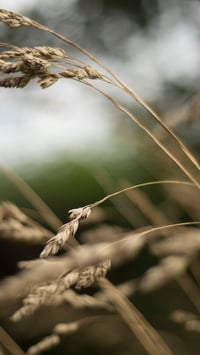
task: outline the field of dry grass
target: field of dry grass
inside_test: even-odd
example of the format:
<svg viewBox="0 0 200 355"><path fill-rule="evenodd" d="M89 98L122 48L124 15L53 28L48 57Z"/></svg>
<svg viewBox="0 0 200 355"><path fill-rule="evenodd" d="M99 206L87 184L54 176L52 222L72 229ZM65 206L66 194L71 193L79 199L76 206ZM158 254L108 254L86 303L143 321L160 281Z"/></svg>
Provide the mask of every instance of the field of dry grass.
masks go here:
<svg viewBox="0 0 200 355"><path fill-rule="evenodd" d="M48 28L24 16L0 9L0 21L11 28L16 29L23 26L36 28L56 37L63 48L54 48L46 46L29 47L17 47L12 44L0 43L0 69L1 73L0 86L4 88L25 88L30 81L35 80L44 90L61 79L74 80L90 87L102 95L113 105L133 122L148 138L147 142L138 144L142 155L144 150L151 152L151 158L146 167L156 179L131 186L124 178L116 184L108 174L98 175L106 195L99 200L70 210L65 225L23 180L7 167L0 167L3 172L28 199L44 221L44 226L26 214L11 202L2 201L0 207L0 244L6 252L9 247L24 246L30 250L38 250L38 255L33 259L17 257L17 272L8 277L3 277L0 288L0 315L1 319L0 338L0 354L5 355L39 354L92 353L169 355L199 354L200 344L199 338L200 326L200 252L199 219L200 211L199 202L200 178L198 161L171 129L183 120L193 121L198 113L199 99L198 94L190 105L175 112L163 119L131 89L124 84L120 78L90 53L68 39ZM154 128L150 130L147 125L114 97L110 95L110 87L114 88L137 102L155 123ZM103 203L112 199L114 207L127 221L129 228L124 228L116 222L111 225L106 222L106 210ZM159 192L165 197L159 207L148 194L149 187ZM77 57L69 53L72 46L76 51ZM154 170L155 160L160 167L160 172Z"/></svg>

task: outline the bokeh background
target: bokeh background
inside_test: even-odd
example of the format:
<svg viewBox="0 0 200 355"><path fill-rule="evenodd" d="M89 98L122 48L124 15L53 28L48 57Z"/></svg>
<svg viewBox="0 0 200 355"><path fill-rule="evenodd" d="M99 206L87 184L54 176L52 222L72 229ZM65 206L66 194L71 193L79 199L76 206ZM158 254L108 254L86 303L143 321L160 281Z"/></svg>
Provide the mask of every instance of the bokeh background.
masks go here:
<svg viewBox="0 0 200 355"><path fill-rule="evenodd" d="M85 86L72 81L62 80L44 91L34 83L23 89L10 89L0 88L1 113L0 118L0 165L9 167L18 173L41 197L59 217L62 221L66 222L67 210L92 202L120 187L151 180L171 177L176 178L183 177L174 165L169 162L134 124L117 110L104 98ZM49 0L37 1L1 0L1 7L24 14L68 37L93 53L116 73L160 114L167 123L190 148L198 159L200 126L199 122L200 36L200 1L170 0L135 1L109 0L61 0L57 2ZM196 218L200 211L195 207L198 202L187 198L178 206L174 191L152 188L148 190L148 196L157 207L165 211L172 222L182 221L196 213ZM148 218L143 216L139 206L134 209L124 199L113 203L105 203L104 217L108 225L116 225L125 229L142 227L149 223ZM47 45L65 48L63 43L47 34L31 29L23 29L11 30L0 23L0 41L21 46ZM35 215L31 205L2 169L0 175L0 201L10 200L34 217ZM116 96L153 130L157 130L167 145L167 140L144 111L133 100L125 96ZM16 258L9 266L5 261L2 265L2 276L13 273L16 267ZM127 348L125 353L130 354L131 350ZM72 346L72 351L80 351ZM144 308L149 306L144 302ZM173 197L176 203L172 204ZM30 251L29 257L33 256Z"/></svg>

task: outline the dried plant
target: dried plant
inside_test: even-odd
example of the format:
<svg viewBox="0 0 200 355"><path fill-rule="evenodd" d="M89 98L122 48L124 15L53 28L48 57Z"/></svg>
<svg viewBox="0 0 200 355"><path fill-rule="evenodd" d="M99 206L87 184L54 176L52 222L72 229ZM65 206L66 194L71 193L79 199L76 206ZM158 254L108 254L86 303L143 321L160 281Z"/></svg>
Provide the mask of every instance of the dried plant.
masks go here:
<svg viewBox="0 0 200 355"><path fill-rule="evenodd" d="M9 239L9 238L13 240L18 241L29 243L40 243L42 244L50 238L52 234L49 230L47 230L24 214L22 211L13 204L9 202L4 202L0 207L0 232L1 238Z"/></svg>
<svg viewBox="0 0 200 355"><path fill-rule="evenodd" d="M30 320L34 325L34 317L45 307L47 323L50 311L61 306L63 310L85 311L73 320L68 320L63 324L62 319L57 319L49 331L43 330L42 334L50 334L34 345L30 346L26 353L30 355L36 355L58 345L63 337L87 327L91 323L98 326L100 320L106 322L110 315L119 321L123 320L133 336L133 345L136 337L145 352L152 355L171 355L176 353L171 342L147 320L135 305L133 298L136 294L146 297L151 293L167 287L172 284L189 299L199 313L200 309L198 300L200 281L198 271L200 249L199 236L199 210L196 209L195 220L173 223L167 213L167 209L162 211L149 198L145 193L133 190L150 186L162 186L172 194L172 200L191 211L186 201L180 198L179 189L189 196L197 195L200 189L199 174L200 167L196 159L182 142L151 108L131 89L126 86L113 71L108 68L90 53L65 37L42 25L24 16L0 8L0 22L14 29L24 26L33 27L51 34L68 46L68 50L46 46L28 47L18 47L5 43L0 43L1 50L0 55L0 86L7 88L24 88L31 80L36 79L41 88L45 89L62 79L76 80L92 88L104 96L119 110L125 114L148 135L164 154L163 161L167 156L189 180L160 179L123 188L107 195L100 200L69 211L69 220L64 225L33 190L17 175L7 167L1 166L1 169L38 211L48 225L58 233L54 234L27 216L12 203L4 202L0 207L0 239L44 245L39 259L18 262L19 272L1 283L0 294L1 309L0 316L6 320L8 316L15 323ZM134 230L120 230L120 234L113 239L105 242L97 241L80 245L76 238L76 234L94 209L109 199L112 199L124 193L128 199L152 225ZM108 92L106 84L111 85L137 101L150 115L158 125L159 129L152 131ZM119 283L115 286L105 278L109 270L113 271L128 263L137 268L137 262L147 251L154 261L124 285ZM199 316L182 311L170 311L170 321L181 324L185 330L199 332ZM0 340L4 348L13 354L22 355L23 351L0 328ZM70 55L70 46L85 55L86 62ZM189 120L199 108L199 97L196 98L189 111ZM163 141L160 130L164 131L169 140L169 145ZM98 82L105 84L105 90L98 86ZM65 251L62 255L54 256L59 252ZM131 214L128 222L132 221Z"/></svg>
<svg viewBox="0 0 200 355"><path fill-rule="evenodd" d="M74 236L77 231L79 224L80 221L86 218L90 215L91 211L90 207L86 206L86 207L75 209L69 211L70 215L69 217L71 221L61 226L58 231L57 235L48 240L47 244L42 252L40 256L43 257L47 257L47 256L56 254L65 244L69 239L74 237Z"/></svg>

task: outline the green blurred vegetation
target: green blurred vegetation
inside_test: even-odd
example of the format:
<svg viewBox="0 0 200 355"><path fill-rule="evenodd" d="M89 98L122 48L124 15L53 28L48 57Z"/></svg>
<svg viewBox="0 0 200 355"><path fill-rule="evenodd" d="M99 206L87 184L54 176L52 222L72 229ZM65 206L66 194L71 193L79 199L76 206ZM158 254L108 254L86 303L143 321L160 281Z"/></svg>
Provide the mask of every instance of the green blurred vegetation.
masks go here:
<svg viewBox="0 0 200 355"><path fill-rule="evenodd" d="M54 211L64 222L66 218L67 210L88 204L102 198L106 193L97 180L95 176L105 170L111 175L116 183L120 179L126 177L131 182L134 175L134 183L148 180L151 174L145 173L141 165L141 160L137 165L137 158L131 159L122 158L109 161L103 161L102 157L97 156L95 160L89 161L80 158L80 162L77 156L74 160L71 156L67 158L64 156L58 156L55 160L49 163L36 163L26 164L23 168L20 166L15 170ZM9 200L24 208L30 208L32 207L5 174L1 172L0 176L1 192L1 201ZM113 191L115 190L115 186L113 186Z"/></svg>

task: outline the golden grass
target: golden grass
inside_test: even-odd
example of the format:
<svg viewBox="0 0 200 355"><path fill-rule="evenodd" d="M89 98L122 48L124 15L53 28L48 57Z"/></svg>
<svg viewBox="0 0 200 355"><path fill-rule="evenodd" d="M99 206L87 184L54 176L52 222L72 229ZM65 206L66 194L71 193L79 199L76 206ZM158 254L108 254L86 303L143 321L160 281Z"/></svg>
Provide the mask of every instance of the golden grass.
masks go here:
<svg viewBox="0 0 200 355"><path fill-rule="evenodd" d="M24 16L0 8L0 21L14 30L22 26L33 27L53 35L69 46L68 50L44 46L30 47L18 47L4 43L0 44L3 49L0 54L0 71L3 75L0 86L7 88L23 88L34 78L44 90L61 79L72 79L91 87L108 99L115 107L127 116L148 135L151 139L179 169L190 180L167 179L132 185L109 194L97 201L69 211L69 220L64 225L48 207L23 180L8 168L2 166L2 170L40 213L49 226L58 231L55 235L32 220L11 203L3 203L0 208L0 237L15 240L25 241L30 244L37 242L44 246L39 258L33 261L19 261L20 272L2 282L0 290L0 302L3 306L0 315L5 319L10 316L13 322L20 322L25 318L32 317L34 324L34 314L44 306L54 308L63 305L75 309L84 309L87 314L78 319L64 323L60 321L51 329L51 333L38 343L27 349L27 354L36 355L59 344L63 335L78 331L82 326L107 320L109 315L117 314L125 323L133 334L138 340L141 347L150 355L169 355L177 352L149 322L128 298L136 293L147 294L165 286L171 281L175 281L181 290L185 292L199 313L198 295L199 290L187 275L187 270L197 261L200 248L198 233L196 228L200 222L195 220L174 223L156 208L146 195L139 194L131 195L132 190L154 185L177 186L200 193L199 172L200 168L196 159L182 142L151 108L131 89L126 86L116 74L90 53L65 37L42 25ZM77 230L85 219L89 219L92 210L107 200L125 193L133 204L137 205L144 217L148 218L153 226L122 233L115 241L111 241L80 245L76 239ZM173 144L171 149L156 133L149 130L137 117L106 91L97 86L99 81L117 88L139 103L165 132ZM151 266L135 280L127 285L113 284L106 279L107 272L129 262L134 262L147 248L159 260L156 265ZM23 354L16 344L2 331L0 335L4 348L13 354ZM87 60L93 61L94 67L70 55L70 45L85 55ZM78 290L92 287L99 291L91 295L79 294ZM70 251L61 256L54 256L60 251L67 248L70 243ZM194 282L199 282L197 274L193 274ZM177 315L172 312L171 319L178 320ZM188 232L191 236L188 243ZM89 314L92 309L94 315ZM21 307L17 304L21 301Z"/></svg>

